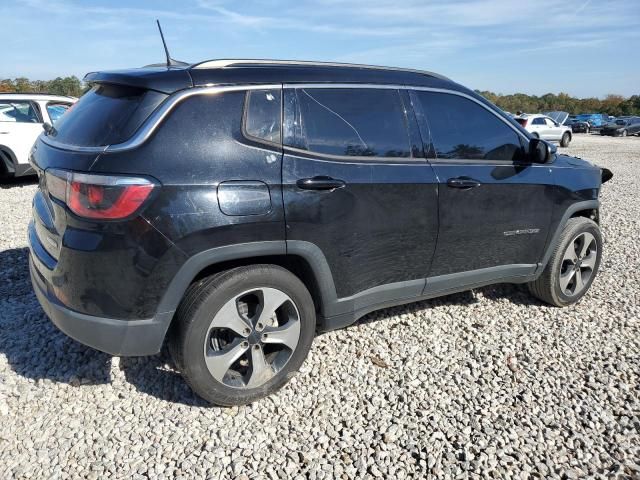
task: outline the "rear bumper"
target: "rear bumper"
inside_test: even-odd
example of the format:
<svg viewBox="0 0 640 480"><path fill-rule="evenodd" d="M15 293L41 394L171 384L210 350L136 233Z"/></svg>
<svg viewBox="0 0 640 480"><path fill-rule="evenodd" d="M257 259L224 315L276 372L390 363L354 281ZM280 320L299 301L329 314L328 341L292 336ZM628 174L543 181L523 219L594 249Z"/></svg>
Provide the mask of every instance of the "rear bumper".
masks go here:
<svg viewBox="0 0 640 480"><path fill-rule="evenodd" d="M39 272L35 265L38 259L33 257L34 253L32 249L29 261L31 279L33 287L39 302L47 315L57 328L73 339L92 348L117 356L137 356L152 355L158 353L161 349L168 326L174 312L162 313L151 319L139 320L122 320L92 316L76 312L64 306L55 295L52 287Z"/></svg>

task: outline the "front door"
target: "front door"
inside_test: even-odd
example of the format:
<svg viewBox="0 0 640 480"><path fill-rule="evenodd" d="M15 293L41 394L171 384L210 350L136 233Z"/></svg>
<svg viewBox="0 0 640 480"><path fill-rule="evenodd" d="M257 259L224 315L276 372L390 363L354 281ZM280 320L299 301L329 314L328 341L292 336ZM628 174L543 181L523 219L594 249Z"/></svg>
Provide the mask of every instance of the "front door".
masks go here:
<svg viewBox="0 0 640 480"><path fill-rule="evenodd" d="M516 128L489 107L467 96L451 93L413 90L412 95L422 127L423 136L427 138L429 157L438 178L439 194L439 236L428 283L445 288L453 285L470 284L533 273L542 256L553 208L553 181L549 166L527 163L524 146L527 140Z"/></svg>
<svg viewBox="0 0 640 480"><path fill-rule="evenodd" d="M324 313L327 317L368 305L421 295L435 246L437 231L437 184L433 170L422 155L417 124L408 103L408 94L395 89L316 86L285 87L285 100L283 178L287 247L290 254L301 248L309 248L326 259L335 289L335 307Z"/></svg>

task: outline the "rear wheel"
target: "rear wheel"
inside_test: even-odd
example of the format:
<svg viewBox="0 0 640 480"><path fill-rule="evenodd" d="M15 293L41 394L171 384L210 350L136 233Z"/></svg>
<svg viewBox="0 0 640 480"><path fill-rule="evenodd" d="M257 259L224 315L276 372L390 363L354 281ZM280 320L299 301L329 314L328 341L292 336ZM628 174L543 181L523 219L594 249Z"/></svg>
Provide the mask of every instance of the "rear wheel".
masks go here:
<svg viewBox="0 0 640 480"><path fill-rule="evenodd" d="M626 129L622 131L621 134L622 137L626 137L628 133Z"/></svg>
<svg viewBox="0 0 640 480"><path fill-rule="evenodd" d="M568 147L569 143L570 143L571 137L569 133L567 132L565 132L562 136L560 144L563 147Z"/></svg>
<svg viewBox="0 0 640 480"><path fill-rule="evenodd" d="M212 403L226 406L250 403L277 391L288 381L304 362L312 343L315 331L315 310L313 300L303 283L289 271L273 265L256 265L237 268L200 281L190 287L176 314L176 325L170 338L170 350L176 364L188 383L198 395Z"/></svg>
<svg viewBox="0 0 640 480"><path fill-rule="evenodd" d="M538 133L534 132L533 131L532 136L535 138L540 138Z"/></svg>
<svg viewBox="0 0 640 480"><path fill-rule="evenodd" d="M536 297L552 305L560 307L566 306L576 302L587 292L597 273L600 263L602 251L602 239L598 225L591 220L583 217L576 217L569 220L562 233L551 257L545 269L539 278L529 284L529 290Z"/></svg>

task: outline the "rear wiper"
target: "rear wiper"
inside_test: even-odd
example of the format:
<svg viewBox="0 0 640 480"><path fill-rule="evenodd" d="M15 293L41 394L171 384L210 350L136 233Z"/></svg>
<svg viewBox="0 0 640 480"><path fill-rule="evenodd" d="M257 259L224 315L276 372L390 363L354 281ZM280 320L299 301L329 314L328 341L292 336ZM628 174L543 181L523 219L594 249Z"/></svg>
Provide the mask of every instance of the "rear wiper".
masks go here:
<svg viewBox="0 0 640 480"><path fill-rule="evenodd" d="M57 134L57 130L51 124L47 122L46 122L44 123L43 124L43 128L44 130L46 135L50 136L54 136Z"/></svg>

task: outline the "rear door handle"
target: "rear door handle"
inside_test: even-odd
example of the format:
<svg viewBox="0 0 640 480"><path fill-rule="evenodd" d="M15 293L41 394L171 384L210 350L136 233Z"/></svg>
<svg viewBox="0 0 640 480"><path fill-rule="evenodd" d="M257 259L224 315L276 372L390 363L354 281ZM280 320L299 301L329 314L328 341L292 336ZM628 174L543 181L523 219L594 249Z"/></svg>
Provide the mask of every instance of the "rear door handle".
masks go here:
<svg viewBox="0 0 640 480"><path fill-rule="evenodd" d="M467 189L478 187L481 185L481 182L471 178L467 177L457 177L455 178L451 178L447 180L447 185L452 188Z"/></svg>
<svg viewBox="0 0 640 480"><path fill-rule="evenodd" d="M307 190L331 190L344 187L347 183L345 181L326 176L314 176L316 177L299 179L296 183L299 188Z"/></svg>

